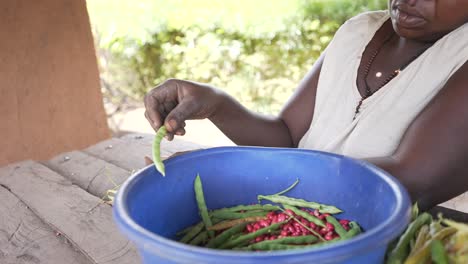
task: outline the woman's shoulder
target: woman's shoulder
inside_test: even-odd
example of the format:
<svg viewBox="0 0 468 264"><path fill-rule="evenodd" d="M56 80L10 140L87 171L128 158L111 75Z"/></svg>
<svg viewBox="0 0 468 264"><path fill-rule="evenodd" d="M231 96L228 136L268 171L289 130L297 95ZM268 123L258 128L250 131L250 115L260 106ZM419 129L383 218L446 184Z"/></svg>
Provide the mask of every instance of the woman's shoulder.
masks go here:
<svg viewBox="0 0 468 264"><path fill-rule="evenodd" d="M357 15L349 19L341 26L337 32L337 34L341 34L344 32L348 33L359 34L357 35L363 34L363 35L375 32L384 22L390 18L388 11L368 11L370 12L365 12Z"/></svg>
<svg viewBox="0 0 468 264"><path fill-rule="evenodd" d="M367 43L370 39L386 20L390 18L388 11L371 11L369 12L365 12L355 16L347 20L338 30L335 34L331 44L333 45L331 46L338 45L341 50L343 45L347 46L351 43L356 47L360 47L363 45L367 45Z"/></svg>
<svg viewBox="0 0 468 264"><path fill-rule="evenodd" d="M381 11L370 11L362 13L359 14L347 20L343 25L344 26L372 25L375 25L384 20L387 20L390 16L388 11L384 10L379 10Z"/></svg>

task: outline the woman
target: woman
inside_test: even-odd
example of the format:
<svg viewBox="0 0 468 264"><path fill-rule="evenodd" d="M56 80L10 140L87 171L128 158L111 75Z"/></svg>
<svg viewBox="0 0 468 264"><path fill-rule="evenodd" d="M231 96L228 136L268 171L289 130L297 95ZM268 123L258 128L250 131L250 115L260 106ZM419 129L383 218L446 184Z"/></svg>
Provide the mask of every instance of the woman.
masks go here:
<svg viewBox="0 0 468 264"><path fill-rule="evenodd" d="M149 92L145 98L146 117L156 131L163 123L171 133L169 137L184 134L185 120L208 118L236 144L278 147L295 147L332 152L366 160L382 168L398 178L409 191L413 201L418 201L421 207L426 209L452 198L468 190L468 0L439 1L435 0L389 0L389 11L373 12L362 14L348 21L339 29L331 43L306 76L278 116L274 117L262 116L247 110L234 99L223 92L208 85L180 80L169 80Z"/></svg>

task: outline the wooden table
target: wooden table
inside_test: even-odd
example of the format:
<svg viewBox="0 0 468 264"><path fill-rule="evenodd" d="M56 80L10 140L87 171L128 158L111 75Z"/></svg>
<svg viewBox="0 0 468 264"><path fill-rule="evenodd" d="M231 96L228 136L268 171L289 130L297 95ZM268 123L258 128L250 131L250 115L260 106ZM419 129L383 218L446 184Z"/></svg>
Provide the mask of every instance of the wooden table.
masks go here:
<svg viewBox="0 0 468 264"><path fill-rule="evenodd" d="M102 200L108 190L112 189L124 182L133 172L145 166L144 156L150 156L153 135L145 134L129 134L122 137L107 140L85 149L61 154L45 162L25 161L9 165L0 169L0 263L5 264L32 263L63 264L116 263L138 263L139 258L136 249L117 229L112 218L112 208ZM203 148L203 146L176 139L172 142L162 141L162 156L166 158L177 152ZM467 216L455 211L450 211L458 218ZM432 213L447 209L439 208Z"/></svg>

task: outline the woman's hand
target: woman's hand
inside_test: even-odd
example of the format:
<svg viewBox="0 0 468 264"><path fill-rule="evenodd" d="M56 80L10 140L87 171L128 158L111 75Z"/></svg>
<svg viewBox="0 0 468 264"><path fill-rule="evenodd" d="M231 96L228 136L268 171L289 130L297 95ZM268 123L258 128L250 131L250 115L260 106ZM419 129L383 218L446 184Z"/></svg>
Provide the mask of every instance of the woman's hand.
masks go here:
<svg viewBox="0 0 468 264"><path fill-rule="evenodd" d="M223 99L218 90L207 85L183 80L171 79L154 88L145 96L144 101L146 109L145 116L156 132L162 125L166 126L168 133L168 139L171 140L174 135L185 135L185 121L191 119L202 119L211 117Z"/></svg>

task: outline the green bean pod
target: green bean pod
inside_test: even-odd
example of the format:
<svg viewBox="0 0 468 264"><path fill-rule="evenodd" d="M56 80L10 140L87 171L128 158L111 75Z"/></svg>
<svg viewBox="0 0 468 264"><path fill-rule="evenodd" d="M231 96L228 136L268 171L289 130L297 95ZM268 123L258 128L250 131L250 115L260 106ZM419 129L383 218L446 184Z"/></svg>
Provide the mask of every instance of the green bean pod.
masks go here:
<svg viewBox="0 0 468 264"><path fill-rule="evenodd" d="M292 211L297 215L298 215L315 224L322 227L325 227L325 223L323 221L316 217L293 206L287 205L288 204L283 204L283 207Z"/></svg>
<svg viewBox="0 0 468 264"><path fill-rule="evenodd" d="M425 225L421 227L418 234L416 238L415 244L413 248L410 253L410 256L419 250L426 242L426 241L430 239L429 229L429 225Z"/></svg>
<svg viewBox="0 0 468 264"><path fill-rule="evenodd" d="M288 221L284 221L274 224L273 224L267 227L262 228L254 232L239 236L238 238L231 240L229 240L225 243L223 244L218 248L223 249L227 249L231 248L238 247L244 243L247 242L247 243L252 240L259 236L270 233L275 230L279 229L283 224L287 222Z"/></svg>
<svg viewBox="0 0 468 264"><path fill-rule="evenodd" d="M445 224L448 226L456 228L459 231L464 233L468 233L468 225L456 222L448 219L444 219L443 222Z"/></svg>
<svg viewBox="0 0 468 264"><path fill-rule="evenodd" d="M198 223L187 227L181 230L176 233L176 237L179 237L184 235L191 231L195 226L199 224L203 225L203 223L202 222L198 222Z"/></svg>
<svg viewBox="0 0 468 264"><path fill-rule="evenodd" d="M261 205L263 204L256 204L252 205L239 205L237 206L224 208L218 209L212 211L212 214L215 214L225 212L229 212L248 211L262 210L265 211L275 211L280 210L279 206L275 206L270 204Z"/></svg>
<svg viewBox="0 0 468 264"><path fill-rule="evenodd" d="M410 245L410 252L413 251L414 245L415 247L415 242L416 242L414 238L412 240L411 238Z"/></svg>
<svg viewBox="0 0 468 264"><path fill-rule="evenodd" d="M208 238L208 234L207 231L204 231L200 233L188 243L191 245L193 245L197 246L201 245L206 242Z"/></svg>
<svg viewBox="0 0 468 264"><path fill-rule="evenodd" d="M199 222L199 223L193 226L193 227L178 241L182 243L186 243L193 239L196 236L204 229L204 224L203 222Z"/></svg>
<svg viewBox="0 0 468 264"><path fill-rule="evenodd" d="M348 233L338 221L337 219L336 219L332 216L327 216L326 218L327 222L328 222L333 225L336 233L341 237L345 237L349 234Z"/></svg>
<svg viewBox="0 0 468 264"><path fill-rule="evenodd" d="M207 243L206 247L211 248L216 248L225 242L230 238L237 234L241 233L245 228L247 224L248 223L243 223L238 225L237 225L230 228L226 230L217 236L212 239Z"/></svg>
<svg viewBox="0 0 468 264"><path fill-rule="evenodd" d="M213 217L214 217L226 220L232 220L244 218L253 217L265 217L267 214L267 212L248 212L244 213L234 212L223 211L221 212L214 212L210 215Z"/></svg>
<svg viewBox="0 0 468 264"><path fill-rule="evenodd" d="M272 243L264 244L256 243L242 249L249 250L255 250L266 251L283 250L287 250L302 249L307 248L312 246L310 245L296 245L278 244Z"/></svg>
<svg viewBox="0 0 468 264"><path fill-rule="evenodd" d="M415 220L419 214L419 209L417 201L412 207L411 212L411 222Z"/></svg>
<svg viewBox="0 0 468 264"><path fill-rule="evenodd" d="M319 212L324 213L335 214L340 213L343 211L334 206L316 203L317 202L311 202L301 199L293 198L285 196L279 195L258 195L257 197L259 201L263 199L268 200L272 202L281 204L299 207L303 207L315 209L319 210Z"/></svg>
<svg viewBox="0 0 468 264"><path fill-rule="evenodd" d="M194 183L194 187L196 199L199 211L199 213L201 217L205 227L207 229L212 226L212 222L208 212L207 207L205 201L202 184L201 180L199 175L197 175L195 180ZM214 231L208 231L208 234L211 238L214 237Z"/></svg>
<svg viewBox="0 0 468 264"><path fill-rule="evenodd" d="M424 225L429 224L432 220L432 216L427 213L422 213L408 226L405 232L401 235L399 240L395 247L388 255L387 264L397 264L402 263L404 259L408 256L409 252L409 246L411 239L413 239L420 228Z"/></svg>
<svg viewBox="0 0 468 264"><path fill-rule="evenodd" d="M321 242L308 245L302 245L303 247L312 248L321 247L336 243L342 240L343 239L337 238L336 238L329 241ZM262 250L260 249L255 249L255 247L261 247L259 246L250 247L253 245L259 245L261 242L262 244L265 242L271 242L269 241L263 241L244 247L236 247L232 249L237 250ZM278 243L273 243L271 244L278 245L286 245L288 244ZM300 236L298 237L294 237L296 238L300 238ZM270 241L272 242L276 241L274 240ZM266 243L264 244L268 244L270 243ZM287 237L290 238L292 237Z"/></svg>
<svg viewBox="0 0 468 264"><path fill-rule="evenodd" d="M289 214L283 209L281 209L285 214L289 216L296 222L300 225L302 226L314 235L318 237L321 241L326 241L319 233L309 227L305 225L298 219L294 216L295 215Z"/></svg>
<svg viewBox="0 0 468 264"><path fill-rule="evenodd" d="M288 192L294 188L299 182L299 179L296 179L296 180L292 185L281 191L277 193L273 194L274 195L282 195Z"/></svg>
<svg viewBox="0 0 468 264"><path fill-rule="evenodd" d="M267 240L255 243L248 246L247 248L254 249L259 249L256 247L262 246L268 244L296 244L294 245L310 244L315 242L318 240L316 236L310 235L305 235L307 236L288 237L284 237L273 240Z"/></svg>
<svg viewBox="0 0 468 264"><path fill-rule="evenodd" d="M153 142L152 151L153 161L156 168L161 174L163 176L165 176L165 167L160 154L160 144L163 138L167 133L166 127L165 126L161 126L158 130L156 134Z"/></svg>
<svg viewBox="0 0 468 264"><path fill-rule="evenodd" d="M362 233L362 231L360 227L356 222L353 221L349 223L350 227L351 227L349 231L347 231L345 235L342 237L341 237L343 240L352 238L356 236L361 233Z"/></svg>
<svg viewBox="0 0 468 264"><path fill-rule="evenodd" d="M341 238L334 238L334 239L327 241L322 242L313 244L314 245L310 245L310 247L319 247L324 246L338 242L344 240Z"/></svg>
<svg viewBox="0 0 468 264"><path fill-rule="evenodd" d="M442 222L436 221L432 221L429 226L429 233L432 237L433 236L437 233L444 228L441 223Z"/></svg>
<svg viewBox="0 0 468 264"><path fill-rule="evenodd" d="M329 241L323 242L307 245L289 245L293 243L288 244L284 243L264 243L265 242L271 242L269 241L264 241L250 245L246 247L240 248L240 250L283 250L292 249L309 248L313 248L320 247L335 243L341 240L342 239L336 238L334 239ZM298 237L294 237L296 238L300 238L300 236ZM275 240L270 241L274 242ZM282 247L285 246L287 247Z"/></svg>
<svg viewBox="0 0 468 264"><path fill-rule="evenodd" d="M431 244L431 254L432 260L434 264L447 264L449 263L447 253L444 247L444 246L440 240L434 240Z"/></svg>
<svg viewBox="0 0 468 264"><path fill-rule="evenodd" d="M208 230L210 230L217 231L226 229L240 224L245 223L253 222L262 220L265 217L245 217L247 218L234 219L236 220L220 221L219 223L215 224L213 222L213 226L209 227Z"/></svg>
<svg viewBox="0 0 468 264"><path fill-rule="evenodd" d="M404 262L406 264L415 264L424 263L430 256L431 245L433 241L438 240L442 240L447 237L451 235L457 231L456 229L451 227L447 227L442 229L435 234L430 240L426 242L422 248L421 248Z"/></svg>
<svg viewBox="0 0 468 264"><path fill-rule="evenodd" d="M205 226L202 220L196 224L188 227L180 231L175 236L179 236L183 235L183 237L179 239L179 242L186 243L191 239L204 230ZM213 226L221 222L222 221L221 219L213 218L212 221Z"/></svg>

